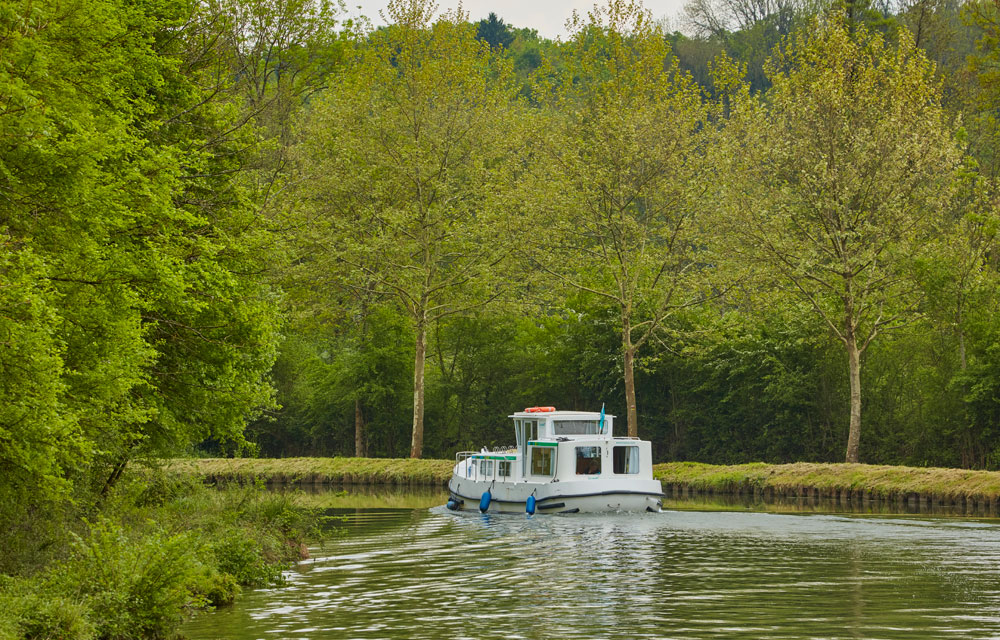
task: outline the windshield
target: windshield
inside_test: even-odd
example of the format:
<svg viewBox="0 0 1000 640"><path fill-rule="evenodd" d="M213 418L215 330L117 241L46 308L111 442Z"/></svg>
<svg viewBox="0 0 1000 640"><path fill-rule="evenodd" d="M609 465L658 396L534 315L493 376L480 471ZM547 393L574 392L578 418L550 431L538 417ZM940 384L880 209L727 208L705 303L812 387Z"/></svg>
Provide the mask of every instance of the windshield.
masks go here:
<svg viewBox="0 0 1000 640"><path fill-rule="evenodd" d="M599 431L599 420L558 420L553 423L554 435L580 435L597 434Z"/></svg>

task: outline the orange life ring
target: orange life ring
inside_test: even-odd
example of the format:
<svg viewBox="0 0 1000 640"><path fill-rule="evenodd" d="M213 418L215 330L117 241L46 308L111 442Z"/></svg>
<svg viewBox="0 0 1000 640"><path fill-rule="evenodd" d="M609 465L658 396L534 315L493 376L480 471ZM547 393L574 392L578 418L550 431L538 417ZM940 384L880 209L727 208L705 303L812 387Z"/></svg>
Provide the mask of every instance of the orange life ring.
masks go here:
<svg viewBox="0 0 1000 640"><path fill-rule="evenodd" d="M556 411L555 407L551 406L547 406L543 407L535 406L537 407L530 407L525 409L525 412L530 413L551 412Z"/></svg>

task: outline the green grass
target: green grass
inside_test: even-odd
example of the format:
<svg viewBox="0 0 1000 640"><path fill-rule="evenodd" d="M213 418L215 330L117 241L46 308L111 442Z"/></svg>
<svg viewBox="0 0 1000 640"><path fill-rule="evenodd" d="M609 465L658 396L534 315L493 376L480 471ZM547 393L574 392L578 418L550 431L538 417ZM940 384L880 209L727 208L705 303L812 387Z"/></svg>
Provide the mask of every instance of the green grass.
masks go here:
<svg viewBox="0 0 1000 640"><path fill-rule="evenodd" d="M234 481L242 482L259 478L267 482L283 483L411 485L444 486L450 478L454 462L447 460L369 458L283 458L279 459L177 459L169 461L166 466L167 471L186 475L191 474L219 482Z"/></svg>
<svg viewBox="0 0 1000 640"><path fill-rule="evenodd" d="M760 463L726 466L691 463L665 463L654 466L654 476L665 483L689 487L695 490L722 493L738 493L773 490L778 493L793 493L816 490L824 493L849 491L866 493L880 498L898 498L913 494L924 497L940 499L995 499L1000 497L1000 472L936 468L921 468L881 465L802 463L772 465Z"/></svg>
<svg viewBox="0 0 1000 640"><path fill-rule="evenodd" d="M772 490L778 493L817 491L824 493L850 491L886 498L904 497L911 494L942 499L1000 499L1000 472L934 468L921 468L881 465L802 463L778 465L759 463L725 466L686 462L655 464L653 476L665 483L718 493L742 493ZM363 458L286 458L282 459L178 459L167 462L167 470L178 474L199 476L216 482L262 480L279 483L444 486L450 477L453 464L452 460Z"/></svg>

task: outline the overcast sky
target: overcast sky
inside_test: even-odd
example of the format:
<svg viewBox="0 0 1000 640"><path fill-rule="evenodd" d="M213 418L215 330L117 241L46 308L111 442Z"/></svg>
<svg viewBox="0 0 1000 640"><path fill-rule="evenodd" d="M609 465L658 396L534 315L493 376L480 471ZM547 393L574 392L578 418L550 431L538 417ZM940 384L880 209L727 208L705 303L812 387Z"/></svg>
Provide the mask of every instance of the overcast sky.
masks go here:
<svg viewBox="0 0 1000 640"><path fill-rule="evenodd" d="M463 0L462 5L473 21L485 18L492 10L507 23L515 27L527 27L536 29L541 36L550 38L561 37L565 39L565 22L574 9L583 14L594 6L594 0ZM366 15L376 27L384 23L379 16L379 10L385 8L386 0L346 0L351 16ZM677 28L676 17L680 12L686 0L647 0L644 4L657 19L665 17L671 19L671 28ZM458 4L457 0L436 0L441 10L454 8Z"/></svg>

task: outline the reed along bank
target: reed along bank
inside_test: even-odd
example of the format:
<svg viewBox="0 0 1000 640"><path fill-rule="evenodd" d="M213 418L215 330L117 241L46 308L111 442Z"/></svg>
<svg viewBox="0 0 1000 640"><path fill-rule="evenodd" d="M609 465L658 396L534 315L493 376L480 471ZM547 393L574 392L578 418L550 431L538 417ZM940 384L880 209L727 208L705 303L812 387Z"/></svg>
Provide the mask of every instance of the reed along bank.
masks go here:
<svg viewBox="0 0 1000 640"><path fill-rule="evenodd" d="M916 502L943 505L972 505L994 511L1000 510L1000 472L939 468L927 468L881 465L816 463L716 465L688 462L671 462L654 465L654 477L661 481L667 494L693 494L744 495L884 501L892 503ZM373 458L337 458L225 459L175 459L166 465L169 472L203 479L215 483L262 481L269 484L288 485L306 484L317 485L333 484L443 486L447 484L454 463L449 460Z"/></svg>

